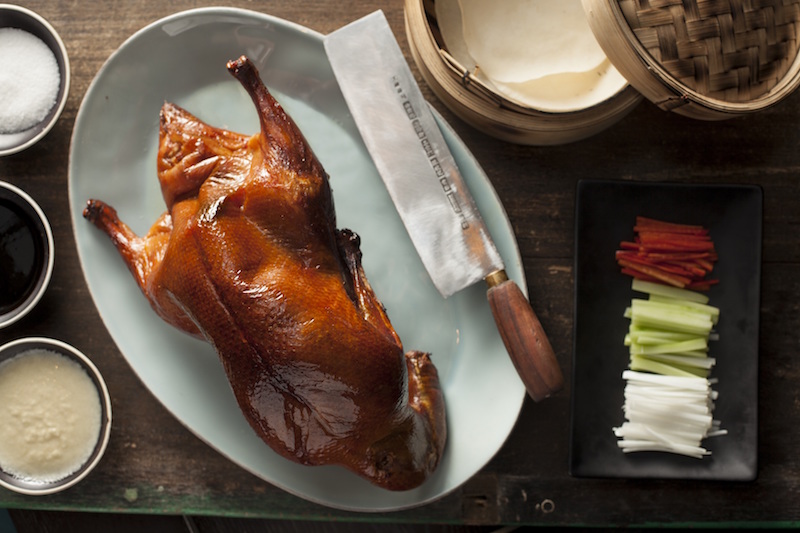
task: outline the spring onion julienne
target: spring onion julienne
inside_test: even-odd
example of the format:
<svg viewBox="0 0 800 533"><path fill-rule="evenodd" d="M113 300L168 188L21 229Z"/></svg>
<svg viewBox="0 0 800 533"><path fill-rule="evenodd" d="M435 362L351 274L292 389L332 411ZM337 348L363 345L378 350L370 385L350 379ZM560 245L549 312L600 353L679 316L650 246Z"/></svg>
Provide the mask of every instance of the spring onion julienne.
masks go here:
<svg viewBox="0 0 800 533"><path fill-rule="evenodd" d="M709 354L709 341L716 340L715 326L719 319L719 309L708 304L708 297L697 292L634 278L631 286L634 291L645 294L648 298L634 298L624 314L630 321L629 330L623 341L630 351L630 366L622 375L625 382L623 412L626 420L620 427L612 428L624 453L644 451L666 452L700 458L712 453L702 446L704 438L727 434L719 422L712 417L718 393L711 388L717 381L709 377L716 362Z"/></svg>

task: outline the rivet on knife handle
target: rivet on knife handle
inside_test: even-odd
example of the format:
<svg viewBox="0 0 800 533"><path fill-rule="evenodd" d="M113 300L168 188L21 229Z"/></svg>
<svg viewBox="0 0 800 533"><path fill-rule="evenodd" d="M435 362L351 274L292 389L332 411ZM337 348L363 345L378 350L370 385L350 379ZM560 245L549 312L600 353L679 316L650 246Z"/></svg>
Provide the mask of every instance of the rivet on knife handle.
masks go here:
<svg viewBox="0 0 800 533"><path fill-rule="evenodd" d="M508 279L504 271L498 271L485 277L489 287L487 295L499 332L509 354L530 396L537 402L550 396L563 388L563 376L553 350L539 320L528 301L516 283Z"/></svg>

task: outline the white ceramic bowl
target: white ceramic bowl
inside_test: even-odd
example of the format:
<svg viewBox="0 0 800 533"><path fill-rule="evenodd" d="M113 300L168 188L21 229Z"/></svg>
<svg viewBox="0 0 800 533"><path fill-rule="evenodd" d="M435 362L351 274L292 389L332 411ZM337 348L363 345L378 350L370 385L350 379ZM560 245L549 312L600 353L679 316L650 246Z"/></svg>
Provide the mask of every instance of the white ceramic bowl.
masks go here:
<svg viewBox="0 0 800 533"><path fill-rule="evenodd" d="M33 246L37 249L36 253L38 258L36 269L30 282L18 301L12 306L0 305L0 329L9 326L29 313L41 299L49 284L53 272L55 250L53 234L48 219L37 203L26 193L17 187L8 183L0 181L0 209L4 212L11 210L26 221L29 227L27 228L34 241Z"/></svg>
<svg viewBox="0 0 800 533"><path fill-rule="evenodd" d="M67 476L54 481L23 480L0 469L0 485L16 492L31 495L44 495L62 491L74 485L86 477L100 461L106 449L110 436L112 415L110 396L102 376L97 368L88 357L73 347L59 340L41 337L30 337L12 341L0 347L0 363L17 356L25 357L25 352L42 349L55 352L69 358L77 363L85 370L97 389L100 402L101 415L100 429L96 443L89 457L78 470Z"/></svg>
<svg viewBox="0 0 800 533"><path fill-rule="evenodd" d="M49 22L36 13L23 7L9 4L0 4L0 28L15 28L26 31L42 40L52 51L58 64L60 72L60 83L55 104L42 121L24 131L12 133L0 133L0 156L5 156L19 152L35 144L49 132L58 120L66 104L70 83L70 66L66 48L59 35Z"/></svg>

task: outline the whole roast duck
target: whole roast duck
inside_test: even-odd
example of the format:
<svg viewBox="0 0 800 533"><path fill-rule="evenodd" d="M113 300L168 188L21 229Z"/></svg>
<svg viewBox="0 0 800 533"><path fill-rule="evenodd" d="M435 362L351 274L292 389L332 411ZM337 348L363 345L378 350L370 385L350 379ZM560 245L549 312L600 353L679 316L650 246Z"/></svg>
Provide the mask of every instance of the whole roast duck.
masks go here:
<svg viewBox="0 0 800 533"><path fill-rule="evenodd" d="M405 490L418 486L437 468L446 440L444 401L435 367L426 353L405 350L362 270L359 237L351 231L336 229L334 206L327 175L298 128L265 87L255 66L244 56L226 66L249 93L259 113L261 133L248 136L209 126L179 107L166 102L161 111L157 172L167 209L145 236L136 236L111 207L99 200L89 200L83 215L109 236L157 314L180 330L205 339L215 347L242 412L257 434L280 455L304 465L339 464L387 490Z"/></svg>

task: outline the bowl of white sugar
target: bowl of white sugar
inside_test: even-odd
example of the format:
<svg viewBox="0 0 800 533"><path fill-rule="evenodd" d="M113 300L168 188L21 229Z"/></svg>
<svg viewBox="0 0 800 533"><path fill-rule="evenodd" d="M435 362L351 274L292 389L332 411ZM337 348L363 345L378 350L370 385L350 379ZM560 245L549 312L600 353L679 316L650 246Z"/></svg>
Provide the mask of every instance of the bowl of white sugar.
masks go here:
<svg viewBox="0 0 800 533"><path fill-rule="evenodd" d="M109 440L111 424L111 401L106 385L99 371L89 358L73 347L58 340L41 337L30 337L12 341L0 347L0 486L28 495L42 495L55 493L69 488L85 478L101 460Z"/></svg>
<svg viewBox="0 0 800 533"><path fill-rule="evenodd" d="M70 67L65 45L53 26L38 14L30 10L16 5L0 4L0 156L14 154L32 146L45 136L57 122L66 104L70 82Z"/></svg>

